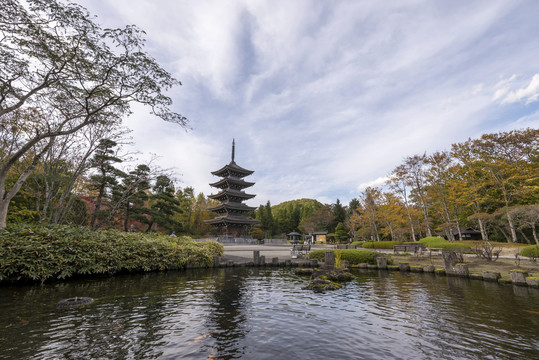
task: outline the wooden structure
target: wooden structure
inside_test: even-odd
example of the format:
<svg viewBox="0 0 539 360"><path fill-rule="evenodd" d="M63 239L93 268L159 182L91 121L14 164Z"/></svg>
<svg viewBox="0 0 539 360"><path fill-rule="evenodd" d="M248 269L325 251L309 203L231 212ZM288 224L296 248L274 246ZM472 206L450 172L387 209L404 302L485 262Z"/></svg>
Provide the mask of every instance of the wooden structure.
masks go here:
<svg viewBox="0 0 539 360"><path fill-rule="evenodd" d="M218 205L208 209L219 214L213 219L205 220L205 223L218 227L219 231L219 236L240 237L244 235L250 227L259 221L244 216L244 213L253 211L257 208L247 206L242 202L255 197L255 195L245 193L243 189L253 186L254 182L248 182L242 179L255 171L253 171L242 168L235 163L235 142L233 139L231 162L220 169L211 173L222 178L218 181L210 184L211 186L221 190L216 194L210 195L207 197L222 202Z"/></svg>
<svg viewBox="0 0 539 360"><path fill-rule="evenodd" d="M320 243L326 243L327 241L327 232L314 232L312 233L313 239L313 244Z"/></svg>

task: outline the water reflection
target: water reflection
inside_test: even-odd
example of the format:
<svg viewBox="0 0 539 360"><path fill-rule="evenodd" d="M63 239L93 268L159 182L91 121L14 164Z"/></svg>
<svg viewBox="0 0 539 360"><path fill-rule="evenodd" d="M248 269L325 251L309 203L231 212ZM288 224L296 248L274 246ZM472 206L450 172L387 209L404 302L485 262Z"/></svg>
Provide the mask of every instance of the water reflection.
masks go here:
<svg viewBox="0 0 539 360"><path fill-rule="evenodd" d="M135 275L34 286L8 287L0 288L0 359L54 359L58 358L145 359L204 359L208 358L281 359L309 358L370 359L464 359L475 358L524 359L536 357L539 345L536 328L539 324L539 290L523 287L503 286L493 283L423 274L377 271L357 271L355 280L341 290L320 294L302 290L307 280L286 269L239 269L235 268ZM56 301L75 296L89 296L95 299L94 303L81 308L61 309L55 307Z"/></svg>

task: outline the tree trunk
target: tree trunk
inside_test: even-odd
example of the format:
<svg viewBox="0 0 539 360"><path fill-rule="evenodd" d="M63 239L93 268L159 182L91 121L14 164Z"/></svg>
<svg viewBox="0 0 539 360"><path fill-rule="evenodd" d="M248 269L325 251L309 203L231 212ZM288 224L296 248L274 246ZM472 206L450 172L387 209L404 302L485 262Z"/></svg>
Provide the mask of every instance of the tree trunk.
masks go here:
<svg viewBox="0 0 539 360"><path fill-rule="evenodd" d="M483 223L482 219L479 218L477 219L480 230L482 237L483 240L487 241L489 240L484 223ZM461 238L462 240L462 237Z"/></svg>
<svg viewBox="0 0 539 360"><path fill-rule="evenodd" d="M2 199L0 199L0 228L5 228L7 224L7 213L9 205L10 199L6 200Z"/></svg>
<svg viewBox="0 0 539 360"><path fill-rule="evenodd" d="M531 245L530 239L529 239L521 229L519 229L519 231L529 245Z"/></svg>
<svg viewBox="0 0 539 360"><path fill-rule="evenodd" d="M539 245L539 241L537 235L535 227L535 223L532 227L532 231L533 237L537 245Z"/></svg>
<svg viewBox="0 0 539 360"><path fill-rule="evenodd" d="M517 241L517 237L516 230L512 217L509 212L508 210L506 213L506 214L511 234L511 239L513 243L516 243Z"/></svg>

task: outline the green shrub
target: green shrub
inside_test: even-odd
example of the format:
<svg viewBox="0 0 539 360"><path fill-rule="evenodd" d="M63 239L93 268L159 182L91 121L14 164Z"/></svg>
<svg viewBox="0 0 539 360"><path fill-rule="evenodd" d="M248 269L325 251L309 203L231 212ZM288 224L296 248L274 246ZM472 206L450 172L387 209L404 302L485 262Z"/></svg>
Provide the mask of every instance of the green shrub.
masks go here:
<svg viewBox="0 0 539 360"><path fill-rule="evenodd" d="M530 245L532 246L527 246L521 249L520 254L521 256L532 257L539 257L539 245Z"/></svg>
<svg viewBox="0 0 539 360"><path fill-rule="evenodd" d="M381 256L378 252L370 250L356 249L342 249L336 251L340 251L341 261L347 261L351 264L359 264L361 263L376 264L376 257ZM316 259L319 261L323 261L325 256L325 252L330 250L321 249L323 250L315 250L309 253L309 259ZM333 250L334 252L337 250Z"/></svg>
<svg viewBox="0 0 539 360"><path fill-rule="evenodd" d="M440 237L427 237L420 240L419 239L419 243L423 243L428 248L441 248L445 250L471 249L469 245L459 242L454 242L452 243Z"/></svg>
<svg viewBox="0 0 539 360"><path fill-rule="evenodd" d="M213 242L198 243L188 237L179 238L152 234L129 233L111 230L93 232L84 227L60 226L44 226L14 225L0 230L0 280L33 280L43 282L48 279L63 279L79 275L112 274L122 272L150 271L180 268L189 263L207 266L212 265L214 255L223 255L224 249L220 244Z"/></svg>
<svg viewBox="0 0 539 360"><path fill-rule="evenodd" d="M364 241L355 241L350 244L353 246L363 247L361 246L366 242Z"/></svg>
<svg viewBox="0 0 539 360"><path fill-rule="evenodd" d="M363 248L385 249L393 249L394 244L395 245L400 245L403 243L399 241L378 241L376 242L366 242L363 244Z"/></svg>

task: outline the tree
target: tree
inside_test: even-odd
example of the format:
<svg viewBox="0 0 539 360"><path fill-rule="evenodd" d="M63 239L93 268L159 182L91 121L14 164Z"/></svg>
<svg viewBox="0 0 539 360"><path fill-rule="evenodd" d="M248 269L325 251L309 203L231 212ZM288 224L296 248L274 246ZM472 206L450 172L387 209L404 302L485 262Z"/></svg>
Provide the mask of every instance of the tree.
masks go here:
<svg viewBox="0 0 539 360"><path fill-rule="evenodd" d="M336 227L335 230L335 240L339 243L345 243L348 241L349 235L349 234L344 225L342 222L339 222Z"/></svg>
<svg viewBox="0 0 539 360"><path fill-rule="evenodd" d="M90 219L90 226L94 230L101 226L104 221L97 221L99 219L104 220L104 215L107 211L102 212L103 201L112 199L112 191L118 184L118 179L125 174L113 165L123 161L117 156L115 147L117 146L117 143L108 139L104 139L100 141L98 149L91 161L91 167L97 170L96 174L92 175L90 178L92 182L92 188L97 191L95 203L95 208ZM110 209L110 204L107 205Z"/></svg>
<svg viewBox="0 0 539 360"><path fill-rule="evenodd" d="M143 220L148 212L145 206L145 203L149 198L147 191L150 189L150 167L145 164L139 164L135 169L131 171L124 177L123 182L116 193L121 197L117 200L123 204L124 217L123 226L125 232L129 231L128 225L131 218L139 221Z"/></svg>
<svg viewBox="0 0 539 360"><path fill-rule="evenodd" d="M406 175L406 168L402 165L395 168L392 172L389 177L388 184L398 195L402 197L403 201L406 211L410 228L411 241L416 241L415 230L411 206L409 202L409 188L407 184Z"/></svg>
<svg viewBox="0 0 539 360"><path fill-rule="evenodd" d="M128 26L123 29L102 29L94 23L86 10L75 4L64 4L54 0L28 0L23 4L15 0L3 0L0 15L0 123L0 142L9 144L0 152L0 228L6 226L6 219L10 201L20 189L56 138L78 132L85 127L100 123L119 123L123 116L130 113L130 103L137 102L149 106L153 114L165 120L187 126L186 118L170 110L171 100L164 92L173 86L181 84L143 51L143 32L134 26ZM8 185L6 181L8 174L18 162L29 157L28 165L13 184Z"/></svg>
<svg viewBox="0 0 539 360"><path fill-rule="evenodd" d="M330 232L334 232L338 223L344 223L346 219L346 212L345 208L341 204L339 199L337 199L335 205L334 203L331 207L332 211L332 215L334 219L330 226L328 230Z"/></svg>
<svg viewBox="0 0 539 360"><path fill-rule="evenodd" d="M318 209L309 217L302 220L299 226L303 233L310 234L315 231L327 231L329 226L333 220L330 207L326 205Z"/></svg>
<svg viewBox="0 0 539 360"><path fill-rule="evenodd" d="M145 221L148 225L147 232L151 231L154 224L156 224L164 228L169 231L181 231L181 223L173 218L176 213L181 213L180 202L179 200L175 198L175 189L172 181L167 175L159 175L156 179L155 183L152 189L153 193L150 198L150 203L149 218Z"/></svg>
<svg viewBox="0 0 539 360"><path fill-rule="evenodd" d="M539 223L539 205L523 205L521 206L516 206L509 210L510 216L514 219L518 226L521 231L527 228L531 228L533 238L536 244L539 245L539 241L537 233L536 228Z"/></svg>

